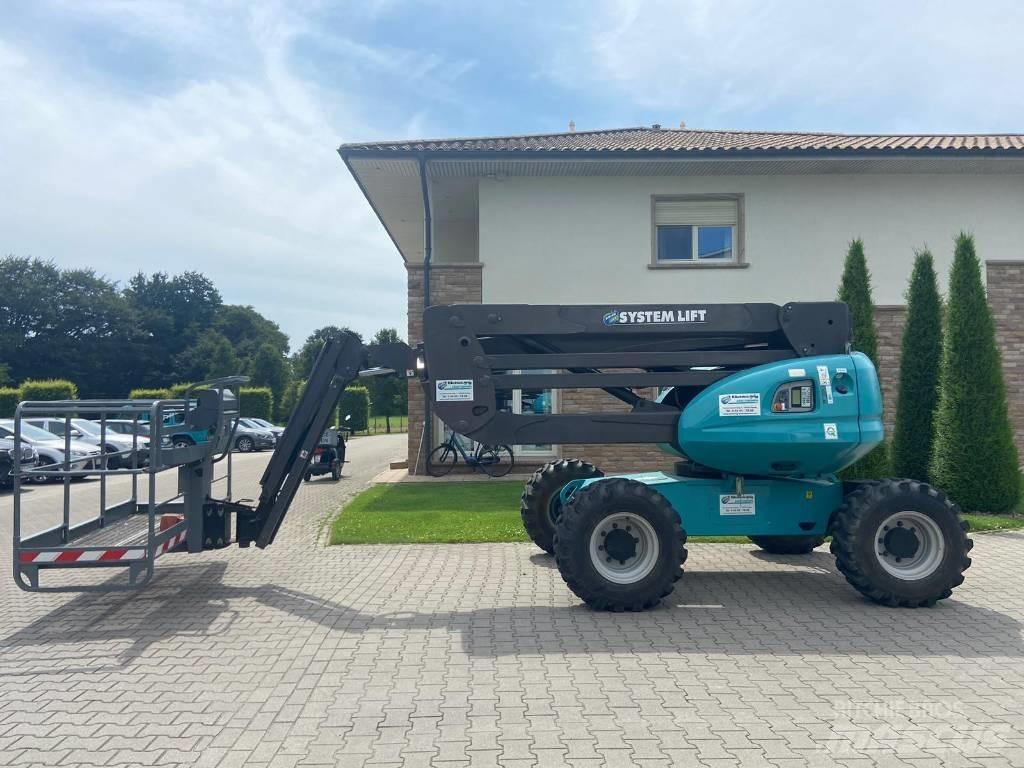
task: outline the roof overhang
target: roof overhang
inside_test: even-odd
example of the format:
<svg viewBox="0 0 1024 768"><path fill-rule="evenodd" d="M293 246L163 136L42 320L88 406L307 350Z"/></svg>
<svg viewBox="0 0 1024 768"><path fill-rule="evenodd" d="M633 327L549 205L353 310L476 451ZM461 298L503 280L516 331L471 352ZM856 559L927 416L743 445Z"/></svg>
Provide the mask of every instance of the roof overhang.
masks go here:
<svg viewBox="0 0 1024 768"><path fill-rule="evenodd" d="M446 215L460 217L459 205L476 206L465 194L465 181L485 178L528 177L828 175L869 174L1024 174L1024 150L1009 149L987 150L980 149L872 150L723 150L705 151L611 150L589 151L542 150L504 150L404 151L348 146L341 146L339 153L406 263L423 261L423 211L421 168L426 168L433 208L435 194L455 201ZM445 217L445 213L434 211L435 219Z"/></svg>

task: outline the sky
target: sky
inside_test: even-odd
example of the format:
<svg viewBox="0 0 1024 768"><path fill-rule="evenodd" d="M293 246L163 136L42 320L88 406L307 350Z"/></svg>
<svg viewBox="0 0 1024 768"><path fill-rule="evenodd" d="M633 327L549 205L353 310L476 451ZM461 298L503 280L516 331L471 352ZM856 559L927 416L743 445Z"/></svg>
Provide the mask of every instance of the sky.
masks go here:
<svg viewBox="0 0 1024 768"><path fill-rule="evenodd" d="M405 334L405 273L402 260L335 152L340 142L566 131L570 119L580 131L658 123L673 127L860 132L1021 132L1024 128L1023 2L767 2L760 0L497 2L259 0L172 2L168 0L8 0L0 20L0 252L51 259L61 266L88 266L121 283L136 272L200 270L216 282L226 302L252 305L288 332L294 349L318 326L344 324L366 335L388 325Z"/></svg>

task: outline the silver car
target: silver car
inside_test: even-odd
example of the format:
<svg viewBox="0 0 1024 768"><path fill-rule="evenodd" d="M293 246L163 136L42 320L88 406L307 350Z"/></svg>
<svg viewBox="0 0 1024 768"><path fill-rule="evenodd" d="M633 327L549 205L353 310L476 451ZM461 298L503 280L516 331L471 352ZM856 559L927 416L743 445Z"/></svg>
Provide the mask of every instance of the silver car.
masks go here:
<svg viewBox="0 0 1024 768"><path fill-rule="evenodd" d="M21 440L36 449L39 457L39 464L41 468L47 465L57 465L62 469L66 458L71 469L78 471L103 468L102 452L95 446L76 440L71 440L68 446L70 453L65 457L65 440L41 428L23 422L21 426ZM14 439L14 421L10 419L0 420L0 438L7 437ZM53 477L40 472L32 475L32 479L38 482L48 482Z"/></svg>
<svg viewBox="0 0 1024 768"><path fill-rule="evenodd" d="M252 417L245 417L244 421L255 424L256 426L272 433L279 439L281 434L285 431L285 427L278 426L264 419Z"/></svg>
<svg viewBox="0 0 1024 768"><path fill-rule="evenodd" d="M235 426L234 439L234 448L239 452L243 453L274 448L278 439L273 433L244 417L238 419Z"/></svg>
<svg viewBox="0 0 1024 768"><path fill-rule="evenodd" d="M113 454L107 457L107 468L114 469L132 466L132 452L137 450L136 466L144 466L149 460L149 438L139 437L134 443L132 436L120 434L108 426L104 434L100 424L83 418L73 418L69 420L62 418L32 417L23 421L45 430L60 438L64 437L66 429L70 426L70 435L73 439L101 448L106 454Z"/></svg>
<svg viewBox="0 0 1024 768"><path fill-rule="evenodd" d="M13 483L12 473L16 464L20 467L20 472L29 475L38 462L38 456L36 450L30 445L23 442L20 447L20 455L15 449L15 441L11 438L0 438L0 489L10 487Z"/></svg>

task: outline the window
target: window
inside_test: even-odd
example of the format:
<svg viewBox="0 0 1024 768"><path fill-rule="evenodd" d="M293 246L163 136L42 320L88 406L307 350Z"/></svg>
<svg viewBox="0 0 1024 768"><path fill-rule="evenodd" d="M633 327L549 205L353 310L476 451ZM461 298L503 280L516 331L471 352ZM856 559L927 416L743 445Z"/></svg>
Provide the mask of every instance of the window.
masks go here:
<svg viewBox="0 0 1024 768"><path fill-rule="evenodd" d="M740 220L740 198L736 196L690 197L654 198L653 206L654 236L654 264L664 266L735 266L741 263L739 238Z"/></svg>

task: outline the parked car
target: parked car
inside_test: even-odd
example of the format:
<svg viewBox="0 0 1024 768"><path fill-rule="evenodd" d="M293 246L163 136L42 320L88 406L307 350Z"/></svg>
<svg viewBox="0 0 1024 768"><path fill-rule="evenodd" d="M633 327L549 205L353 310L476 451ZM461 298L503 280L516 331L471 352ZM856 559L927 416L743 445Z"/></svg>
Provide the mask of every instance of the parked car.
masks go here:
<svg viewBox="0 0 1024 768"><path fill-rule="evenodd" d="M241 418L236 421L234 436L234 446L237 451L242 453L266 449L271 449L275 447L277 440L277 436L263 427L250 423L247 418Z"/></svg>
<svg viewBox="0 0 1024 768"><path fill-rule="evenodd" d="M241 420L254 424L258 428L269 431L279 438L281 434L285 431L285 427L275 425L264 419L252 417L246 417Z"/></svg>
<svg viewBox="0 0 1024 768"><path fill-rule="evenodd" d="M20 462L16 460L15 441L11 438L0 438L0 488L6 488L13 485L12 473L16 464L20 464L21 473L29 473L38 461L38 454L32 446L23 442L20 447Z"/></svg>
<svg viewBox="0 0 1024 768"><path fill-rule="evenodd" d="M106 422L107 429L121 435L130 436L136 433L141 438L145 438L148 442L151 438L151 425L146 422L127 419L111 419ZM166 447L171 445L171 438L167 435L162 436L162 443Z"/></svg>
<svg viewBox="0 0 1024 768"><path fill-rule="evenodd" d="M40 466L51 465L63 465L67 457L71 469L78 471L104 468L101 450L93 445L72 439L68 447L71 453L65 457L65 439L60 438L45 430L27 423L21 423L21 441L30 444L37 451ZM14 438L14 421L10 419L0 420L0 438ZM52 478L42 473L33 475L32 479L38 482L46 482Z"/></svg>
<svg viewBox="0 0 1024 768"><path fill-rule="evenodd" d="M134 444L132 436L126 436L109 429L103 434L101 425L83 418L73 418L68 421L62 418L31 417L23 422L44 429L63 440L66 429L70 427L70 438L101 448L106 454L115 454L107 457L107 468L114 469L132 466L131 450L138 450L137 466L144 466L149 460L149 439L140 437Z"/></svg>

